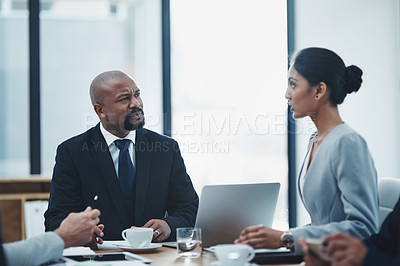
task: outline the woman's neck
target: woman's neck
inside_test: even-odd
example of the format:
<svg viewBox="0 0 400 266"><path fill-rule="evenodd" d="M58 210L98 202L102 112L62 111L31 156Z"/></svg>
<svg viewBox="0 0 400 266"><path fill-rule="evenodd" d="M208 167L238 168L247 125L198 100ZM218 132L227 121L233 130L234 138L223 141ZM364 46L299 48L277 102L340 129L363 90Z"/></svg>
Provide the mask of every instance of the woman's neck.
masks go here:
<svg viewBox="0 0 400 266"><path fill-rule="evenodd" d="M318 142L322 142L322 141L329 133L331 131L337 126L343 123L343 121L340 116L337 106L326 105L319 110L315 117L312 118L313 121L318 131Z"/></svg>

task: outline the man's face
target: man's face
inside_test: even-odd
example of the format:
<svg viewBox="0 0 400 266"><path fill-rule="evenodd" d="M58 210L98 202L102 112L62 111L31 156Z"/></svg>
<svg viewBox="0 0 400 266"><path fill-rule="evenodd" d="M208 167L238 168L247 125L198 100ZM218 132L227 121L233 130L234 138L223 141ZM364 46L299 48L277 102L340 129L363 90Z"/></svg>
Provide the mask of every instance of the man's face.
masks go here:
<svg viewBox="0 0 400 266"><path fill-rule="evenodd" d="M95 104L95 109L99 116L105 129L118 137L124 137L129 134L129 131L135 130L143 127L145 123L143 108L143 103L141 98L139 89L131 78L127 76L128 77L119 77L106 82L106 85L101 89L102 97L101 103Z"/></svg>

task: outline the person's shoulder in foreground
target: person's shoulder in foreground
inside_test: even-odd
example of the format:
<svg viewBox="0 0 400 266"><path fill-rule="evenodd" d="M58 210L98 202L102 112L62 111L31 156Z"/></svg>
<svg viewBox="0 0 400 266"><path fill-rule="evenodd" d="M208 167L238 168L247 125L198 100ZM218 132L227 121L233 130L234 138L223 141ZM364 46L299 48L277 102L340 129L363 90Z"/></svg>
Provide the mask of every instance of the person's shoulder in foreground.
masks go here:
<svg viewBox="0 0 400 266"><path fill-rule="evenodd" d="M61 223L60 227L53 232L48 232L38 236L26 240L3 244L4 254L6 259L7 265L11 266L16 265L20 266L29 265L39 265L48 262L55 261L61 258L63 249L68 247L85 245L91 242L95 233L102 238L104 225L98 225L100 212L97 210L92 210L89 206L86 210L80 213L72 213Z"/></svg>
<svg viewBox="0 0 400 266"><path fill-rule="evenodd" d="M363 241L358 238L352 237L342 233L326 236L321 242L325 247L325 252L328 257L326 261L322 260L311 250L309 245L305 239L299 239L299 246L305 251L305 260L307 266L323 266L327 265L338 266L375 266L379 265L390 266L396 266L400 265L400 198L393 211L388 216L383 223L379 233L368 238Z"/></svg>

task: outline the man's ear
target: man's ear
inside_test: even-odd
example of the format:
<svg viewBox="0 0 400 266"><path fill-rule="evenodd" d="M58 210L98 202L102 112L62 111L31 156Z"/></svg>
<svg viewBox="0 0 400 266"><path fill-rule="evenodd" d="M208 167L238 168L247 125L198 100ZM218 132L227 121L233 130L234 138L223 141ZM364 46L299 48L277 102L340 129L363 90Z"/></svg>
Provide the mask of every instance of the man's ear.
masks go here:
<svg viewBox="0 0 400 266"><path fill-rule="evenodd" d="M94 104L94 110L100 119L105 118L105 114L104 114L102 106L99 104Z"/></svg>
<svg viewBox="0 0 400 266"><path fill-rule="evenodd" d="M326 94L327 96L327 86L325 82L320 82L319 84L315 86L315 99L317 100L323 98Z"/></svg>

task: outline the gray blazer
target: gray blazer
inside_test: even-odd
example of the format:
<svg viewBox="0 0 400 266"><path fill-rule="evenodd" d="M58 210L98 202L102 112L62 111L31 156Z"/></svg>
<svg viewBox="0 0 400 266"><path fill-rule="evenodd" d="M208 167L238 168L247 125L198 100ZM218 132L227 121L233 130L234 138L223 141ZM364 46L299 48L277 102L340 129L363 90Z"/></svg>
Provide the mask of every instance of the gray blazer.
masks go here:
<svg viewBox="0 0 400 266"><path fill-rule="evenodd" d="M7 263L7 265L12 266L12 265L25 266L40 265L47 262L55 261L61 258L63 253L64 245L63 241L56 233L52 232L48 232L41 235L30 238L31 239L16 242L3 244L4 251Z"/></svg>
<svg viewBox="0 0 400 266"><path fill-rule="evenodd" d="M300 197L311 218L311 224L307 226L291 229L295 239L299 237L321 238L329 234L341 232L364 239L378 232L378 206L377 175L373 160L371 156L365 140L347 124L343 123L332 130L321 144L310 165L304 177L304 185L301 190L299 178L299 187ZM316 133L314 133L310 139L306 159L311 150ZM307 167L304 162L300 171L300 178Z"/></svg>

